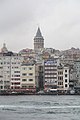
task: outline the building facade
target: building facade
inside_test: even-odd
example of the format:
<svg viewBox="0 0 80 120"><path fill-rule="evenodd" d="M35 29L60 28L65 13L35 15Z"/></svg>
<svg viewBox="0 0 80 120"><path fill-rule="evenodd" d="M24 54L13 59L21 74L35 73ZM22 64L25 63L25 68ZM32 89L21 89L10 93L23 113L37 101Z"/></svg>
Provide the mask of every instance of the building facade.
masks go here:
<svg viewBox="0 0 80 120"><path fill-rule="evenodd" d="M10 85L11 75L11 63L10 65L11 57L10 56L6 56L6 55L1 53L0 56L0 90L5 90L10 89Z"/></svg>
<svg viewBox="0 0 80 120"><path fill-rule="evenodd" d="M53 90L64 91L70 90L69 89L69 67L63 66L61 65L59 59L50 59L52 60L48 60L44 62L44 90L45 92L49 92Z"/></svg>
<svg viewBox="0 0 80 120"><path fill-rule="evenodd" d="M76 86L80 86L80 60L76 60L75 62L74 60L74 70L76 74L75 73L76 82Z"/></svg>
<svg viewBox="0 0 80 120"><path fill-rule="evenodd" d="M20 88L20 68L22 67L20 67L23 60L23 56L22 58L19 54L11 53L13 52L8 52L6 53L0 53L0 90L11 90L12 91Z"/></svg>
<svg viewBox="0 0 80 120"><path fill-rule="evenodd" d="M69 67L65 66L60 66L62 65L58 66L57 70L58 72L58 79L57 90L61 91L65 91L69 90Z"/></svg>
<svg viewBox="0 0 80 120"><path fill-rule="evenodd" d="M25 63L23 62L21 66L21 87L22 91L29 92L35 92L36 90L36 75L35 71L36 67L35 64L31 63Z"/></svg>
<svg viewBox="0 0 80 120"><path fill-rule="evenodd" d="M44 63L44 91L46 91L46 92L50 90L51 89L57 89L57 67L59 64L59 59L48 59L50 60L46 60Z"/></svg>
<svg viewBox="0 0 80 120"><path fill-rule="evenodd" d="M11 56L11 64L10 62L11 66L11 77L10 84L11 82L10 87L13 92L14 91L19 91L19 90L21 87L21 65L23 61L23 57L18 54L13 54L15 55Z"/></svg>

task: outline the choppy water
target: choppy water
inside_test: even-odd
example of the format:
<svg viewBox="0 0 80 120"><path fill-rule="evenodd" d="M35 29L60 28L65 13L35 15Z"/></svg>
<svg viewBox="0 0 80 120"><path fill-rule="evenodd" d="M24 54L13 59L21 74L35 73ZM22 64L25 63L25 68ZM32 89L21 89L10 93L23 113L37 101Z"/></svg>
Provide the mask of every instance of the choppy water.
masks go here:
<svg viewBox="0 0 80 120"><path fill-rule="evenodd" d="M55 95L51 96L40 96L42 95L38 96L34 95L28 96L28 95L26 96L0 96L0 120L80 120L80 96L59 96Z"/></svg>

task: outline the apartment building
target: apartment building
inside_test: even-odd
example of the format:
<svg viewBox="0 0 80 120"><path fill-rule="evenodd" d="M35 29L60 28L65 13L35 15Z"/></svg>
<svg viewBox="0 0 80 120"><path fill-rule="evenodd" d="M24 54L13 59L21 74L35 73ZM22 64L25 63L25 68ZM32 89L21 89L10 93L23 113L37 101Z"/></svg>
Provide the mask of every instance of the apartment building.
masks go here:
<svg viewBox="0 0 80 120"><path fill-rule="evenodd" d="M75 86L80 86L80 60L76 60L75 62L74 60L74 70L76 74L75 73L76 82Z"/></svg>
<svg viewBox="0 0 80 120"><path fill-rule="evenodd" d="M35 71L36 67L34 63L31 63L27 62L29 63L25 62L27 63L23 62L21 66L21 87L22 91L29 92L35 92L36 90L36 75Z"/></svg>
<svg viewBox="0 0 80 120"><path fill-rule="evenodd" d="M16 90L14 91L19 91L21 87L21 83L20 85L21 81L21 65L23 61L23 57L18 54L15 53L15 55L14 53L12 57L11 55L11 74L10 87L12 91Z"/></svg>
<svg viewBox="0 0 80 120"><path fill-rule="evenodd" d="M49 91L51 89L57 89L57 66L59 66L59 59L48 59L50 60L46 60L44 63L44 89L45 91Z"/></svg>
<svg viewBox="0 0 80 120"><path fill-rule="evenodd" d="M65 91L69 90L69 67L65 66L61 66L61 65L57 67L57 69L58 75L57 73L58 77L57 75L58 79L57 86L57 90L61 91Z"/></svg>
<svg viewBox="0 0 80 120"><path fill-rule="evenodd" d="M0 90L12 90L13 91L15 89L19 89L20 87L20 72L21 64L23 60L23 56L22 58L19 54L11 52L7 51L9 52L4 53L6 52L2 53L0 53Z"/></svg>
<svg viewBox="0 0 80 120"><path fill-rule="evenodd" d="M10 89L10 85L11 75L11 63L10 65L11 61L11 57L7 54L8 55L0 53L0 90L3 90Z"/></svg>
<svg viewBox="0 0 80 120"><path fill-rule="evenodd" d="M44 91L48 92L49 91L54 90L63 91L67 91L69 88L69 67L63 66L60 64L59 59L50 59L52 60L48 60L44 62Z"/></svg>

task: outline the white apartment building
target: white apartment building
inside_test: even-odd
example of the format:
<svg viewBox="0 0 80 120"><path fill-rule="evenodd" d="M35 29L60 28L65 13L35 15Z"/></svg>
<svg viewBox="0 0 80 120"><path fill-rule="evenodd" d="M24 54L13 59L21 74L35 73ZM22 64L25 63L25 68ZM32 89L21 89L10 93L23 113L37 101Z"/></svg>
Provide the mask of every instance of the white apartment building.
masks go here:
<svg viewBox="0 0 80 120"><path fill-rule="evenodd" d="M15 55L11 56L11 79L10 84L11 82L10 86L11 90L13 90L14 92L14 90L18 91L21 87L21 65L23 61L23 57L22 57L18 54L13 54Z"/></svg>
<svg viewBox="0 0 80 120"><path fill-rule="evenodd" d="M2 54L0 54L0 90L5 90L10 88L11 72L11 63L10 65L11 57L10 56L6 56Z"/></svg>
<svg viewBox="0 0 80 120"><path fill-rule="evenodd" d="M60 91L65 91L69 90L69 67L62 66L58 66L57 72L58 70L58 77L57 75L58 79L58 83L57 81L58 85L57 83L57 89Z"/></svg>
<svg viewBox="0 0 80 120"><path fill-rule="evenodd" d="M63 81L64 89L64 90L68 90L69 88L69 67L65 67L64 65L63 70L63 79L64 83Z"/></svg>
<svg viewBox="0 0 80 120"><path fill-rule="evenodd" d="M23 60L23 56L22 58L20 55L12 53L13 52L8 52L4 53L0 53L0 90L6 90L11 89L12 90L21 88L20 87L20 74L21 64Z"/></svg>

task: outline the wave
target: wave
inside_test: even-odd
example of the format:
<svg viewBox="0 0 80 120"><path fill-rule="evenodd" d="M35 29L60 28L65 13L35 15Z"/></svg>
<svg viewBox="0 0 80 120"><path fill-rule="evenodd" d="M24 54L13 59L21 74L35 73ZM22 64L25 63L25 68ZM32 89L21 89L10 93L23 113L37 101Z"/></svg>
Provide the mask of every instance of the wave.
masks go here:
<svg viewBox="0 0 80 120"><path fill-rule="evenodd" d="M29 108L38 109L36 108L41 109L51 109L49 108L53 109L51 108L55 109L59 109L70 108L80 108L80 106L37 106L39 107L35 106L32 106L28 105L30 106L23 105L25 106L17 105L0 105L0 108Z"/></svg>

